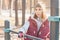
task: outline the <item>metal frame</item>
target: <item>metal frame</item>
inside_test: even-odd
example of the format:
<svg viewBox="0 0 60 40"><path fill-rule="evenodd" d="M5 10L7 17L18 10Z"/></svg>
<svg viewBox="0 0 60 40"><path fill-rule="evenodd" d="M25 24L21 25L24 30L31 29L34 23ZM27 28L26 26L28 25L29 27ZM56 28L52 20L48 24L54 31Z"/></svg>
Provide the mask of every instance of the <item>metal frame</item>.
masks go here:
<svg viewBox="0 0 60 40"><path fill-rule="evenodd" d="M10 34L9 33L11 32L5 32L5 40L10 40ZM5 23L5 29L10 28L10 26L9 28L10 24L8 20L6 20Z"/></svg>
<svg viewBox="0 0 60 40"><path fill-rule="evenodd" d="M51 22L50 25L50 40L59 40L59 22ZM51 0L51 16L59 16L59 0Z"/></svg>
<svg viewBox="0 0 60 40"><path fill-rule="evenodd" d="M10 23L7 19L5 22L5 31L4 29L5 35L5 40L11 40L10 38L11 36L10 37L10 32L17 34L19 34L19 33L12 30L10 30ZM24 38L25 37L32 39L38 40L42 40L43 39L39 38L26 34L24 34Z"/></svg>

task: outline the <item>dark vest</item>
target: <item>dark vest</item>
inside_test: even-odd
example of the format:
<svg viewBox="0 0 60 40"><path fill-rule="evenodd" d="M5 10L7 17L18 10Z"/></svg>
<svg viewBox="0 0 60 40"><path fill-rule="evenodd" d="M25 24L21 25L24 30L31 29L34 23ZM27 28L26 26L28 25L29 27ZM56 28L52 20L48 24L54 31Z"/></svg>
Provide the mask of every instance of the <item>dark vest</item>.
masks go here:
<svg viewBox="0 0 60 40"><path fill-rule="evenodd" d="M36 21L30 18L29 20L30 24L29 28L28 29L26 34L33 36L44 39L47 38L44 36L46 36L49 31L50 33L49 28L49 23L47 19L45 22L44 21L40 28L38 32L37 25ZM25 40L31 40L33 39L25 38Z"/></svg>

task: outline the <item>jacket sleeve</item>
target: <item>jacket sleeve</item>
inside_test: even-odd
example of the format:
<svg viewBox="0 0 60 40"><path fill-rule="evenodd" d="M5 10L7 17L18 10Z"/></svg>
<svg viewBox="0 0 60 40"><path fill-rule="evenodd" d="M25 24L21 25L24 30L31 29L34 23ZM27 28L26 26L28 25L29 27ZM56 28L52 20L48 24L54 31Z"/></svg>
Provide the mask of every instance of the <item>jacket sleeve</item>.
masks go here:
<svg viewBox="0 0 60 40"><path fill-rule="evenodd" d="M29 23L30 24L28 20L26 23L25 21L25 24L20 28L19 32L22 31L24 33L26 33L29 27Z"/></svg>

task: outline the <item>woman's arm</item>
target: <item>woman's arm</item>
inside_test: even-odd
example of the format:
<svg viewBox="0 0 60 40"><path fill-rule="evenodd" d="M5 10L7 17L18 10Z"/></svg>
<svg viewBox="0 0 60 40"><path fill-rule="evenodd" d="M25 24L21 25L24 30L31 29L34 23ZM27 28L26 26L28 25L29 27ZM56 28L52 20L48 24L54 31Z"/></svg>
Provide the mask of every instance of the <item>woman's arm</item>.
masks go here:
<svg viewBox="0 0 60 40"><path fill-rule="evenodd" d="M29 27L29 21L28 21L20 28L18 36L19 38L24 39L24 35L27 31Z"/></svg>
<svg viewBox="0 0 60 40"><path fill-rule="evenodd" d="M19 32L22 31L24 33L26 33L29 27L29 23L30 24L28 20L26 23L25 21L25 24L20 28Z"/></svg>

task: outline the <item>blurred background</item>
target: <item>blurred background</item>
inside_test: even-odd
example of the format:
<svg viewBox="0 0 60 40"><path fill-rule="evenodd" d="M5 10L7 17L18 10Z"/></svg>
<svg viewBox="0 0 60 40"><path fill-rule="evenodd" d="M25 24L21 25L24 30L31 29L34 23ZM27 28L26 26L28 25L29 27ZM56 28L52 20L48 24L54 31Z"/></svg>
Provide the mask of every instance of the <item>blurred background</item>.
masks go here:
<svg viewBox="0 0 60 40"><path fill-rule="evenodd" d="M22 18L24 18L23 15L24 15L24 11L25 11L25 21L28 19L29 16L34 12L34 7L35 5L40 2L45 7L45 11L48 14L50 13L50 0L25 0L25 3L24 2L22 2L22 0L18 0L15 2L15 0L0 0L0 20L1 22L0 22L0 26L4 26L4 23L3 22L6 19L10 21L12 25L15 25L15 22L17 20L18 23L17 23L18 25L22 25ZM22 8L24 8L23 10ZM17 18L16 20L15 18ZM22 4L23 4L23 7ZM25 4L25 7L24 7ZM17 2L17 4L16 3ZM17 14L17 15L16 15ZM17 17L16 17L17 16Z"/></svg>

